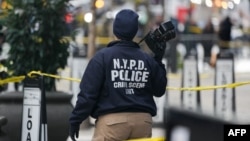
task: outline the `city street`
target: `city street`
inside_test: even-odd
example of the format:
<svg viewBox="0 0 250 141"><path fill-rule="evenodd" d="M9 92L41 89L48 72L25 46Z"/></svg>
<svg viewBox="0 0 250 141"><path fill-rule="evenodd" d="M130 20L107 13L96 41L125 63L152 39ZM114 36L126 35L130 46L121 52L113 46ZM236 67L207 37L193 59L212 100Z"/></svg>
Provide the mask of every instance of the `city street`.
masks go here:
<svg viewBox="0 0 250 141"><path fill-rule="evenodd" d="M3 94L0 100L0 119L0 140L13 141L19 140L62 141L72 141L68 134L74 130L73 125L80 125L79 116L86 114L87 119L81 122L78 141L91 141L95 127L95 119L87 116L92 115L98 118L98 126L101 116L113 112L146 112L155 113L155 105L151 97L163 94L166 86L165 94L161 97L153 97L157 108L157 115L153 117L152 141L165 138L169 141L222 141L231 136L231 132L236 132L232 136L245 137L241 131L247 131L245 135L249 136L249 129L243 129L241 125L250 126L250 0L136 0L132 1L120 0L82 0L32 1L13 1L1 0L0 47L0 73L2 81L0 90ZM151 120L144 120L140 117L132 120L125 119L119 120L115 114L114 122L130 123L130 121L142 121L147 123ZM140 136L134 129L130 133L132 137ZM17 79L23 82L19 82L11 77L20 74ZM166 67L167 75L165 72L161 60ZM52 77L44 81L43 77ZM239 130L242 136L236 136ZM35 73L22 74L30 71ZM105 117L102 122L107 124ZM39 78L33 80L33 76ZM166 74L168 80L166 85Z"/></svg>

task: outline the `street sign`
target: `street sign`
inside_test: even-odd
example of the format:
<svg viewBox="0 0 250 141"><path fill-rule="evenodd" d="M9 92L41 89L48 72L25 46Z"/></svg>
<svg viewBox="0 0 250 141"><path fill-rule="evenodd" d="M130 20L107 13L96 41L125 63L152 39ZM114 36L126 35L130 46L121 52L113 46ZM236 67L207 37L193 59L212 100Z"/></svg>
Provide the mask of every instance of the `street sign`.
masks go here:
<svg viewBox="0 0 250 141"><path fill-rule="evenodd" d="M183 63L182 82L182 87L196 87L200 85L199 82L199 78L198 65L197 56L195 53L194 55L186 56L184 59ZM191 110L201 110L200 105L200 91L181 91L181 104L183 108Z"/></svg>
<svg viewBox="0 0 250 141"><path fill-rule="evenodd" d="M47 141L47 121L46 110L45 93L43 87L43 79L42 77L36 78L30 78L26 77L24 81L23 96L23 101L22 122L22 126L21 141Z"/></svg>
<svg viewBox="0 0 250 141"><path fill-rule="evenodd" d="M233 88L222 88L220 89L215 89L214 94L214 106L215 114L218 116L225 118L233 118L235 114L236 107L235 106L235 89ZM233 54L229 52L221 52L221 53L217 55L217 58L215 72L215 85L223 85L233 83L235 82L234 67L234 61Z"/></svg>

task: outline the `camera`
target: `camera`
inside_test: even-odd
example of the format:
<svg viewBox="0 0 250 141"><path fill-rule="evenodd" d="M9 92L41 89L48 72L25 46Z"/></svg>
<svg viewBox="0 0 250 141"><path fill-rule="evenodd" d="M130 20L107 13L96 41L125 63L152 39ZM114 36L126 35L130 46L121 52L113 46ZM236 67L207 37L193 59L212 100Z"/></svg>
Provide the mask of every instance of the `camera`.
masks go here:
<svg viewBox="0 0 250 141"><path fill-rule="evenodd" d="M166 47L166 42L176 37L175 27L174 26L171 21L167 21L167 22L161 24L158 28L153 31L151 31L141 40L145 40L145 42L151 50L155 53L160 51L164 51Z"/></svg>

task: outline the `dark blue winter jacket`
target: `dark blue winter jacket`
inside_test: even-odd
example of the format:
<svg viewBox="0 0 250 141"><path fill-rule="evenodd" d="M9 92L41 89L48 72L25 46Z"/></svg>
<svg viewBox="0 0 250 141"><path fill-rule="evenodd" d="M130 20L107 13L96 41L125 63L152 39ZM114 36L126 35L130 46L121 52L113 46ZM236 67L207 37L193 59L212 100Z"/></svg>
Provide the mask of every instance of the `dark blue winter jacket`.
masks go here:
<svg viewBox="0 0 250 141"><path fill-rule="evenodd" d="M97 52L94 57L90 60L82 78L80 85L80 92L78 95L77 102L70 118L71 124L79 124L89 116L96 118L101 115L118 112L146 112L154 116L156 115L156 107L153 96L160 97L165 93L167 81L165 67L161 62L157 62L152 56L143 52L140 48L138 44L131 41L116 41L110 43L107 47Z"/></svg>

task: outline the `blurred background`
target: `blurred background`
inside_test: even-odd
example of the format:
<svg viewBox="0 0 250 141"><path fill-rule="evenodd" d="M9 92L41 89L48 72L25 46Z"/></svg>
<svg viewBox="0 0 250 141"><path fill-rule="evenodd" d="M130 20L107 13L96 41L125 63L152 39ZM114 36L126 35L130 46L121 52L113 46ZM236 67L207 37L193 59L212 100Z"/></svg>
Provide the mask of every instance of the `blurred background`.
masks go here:
<svg viewBox="0 0 250 141"><path fill-rule="evenodd" d="M206 62L210 56L211 49L215 44L216 36L206 36L207 34L216 35L219 29L219 24L225 17L230 16L233 23L232 32L232 40L242 41L235 45L234 48L241 43L245 43L239 48L235 49L236 56L247 57L249 52L245 46L250 46L247 42L249 38L249 29L250 27L249 22L250 18L249 11L249 0L164 0L114 0L116 1L108 0L96 0L94 4L95 8L95 16L93 16L93 9L90 0L71 0L69 7L68 12L65 16L68 27L68 35L71 35L77 31L77 35L74 39L77 47L74 53L84 56L87 56L87 47L88 39L83 37L88 37L89 31L89 23L93 23L92 20L94 19L96 39L95 45L97 49L104 47L113 38L112 27L112 22L117 12L123 8L128 8L137 11L139 15L140 27L137 36L138 40L146 35L150 30L154 29L164 22L171 20L175 25L177 33L182 37L178 39L178 44L174 41L169 42L170 46L176 48L179 54L182 55L186 53L184 49L189 50L190 46L197 46L201 45L203 48L202 52ZM187 34L194 34L192 40L195 40L197 33L200 41L192 42ZM172 64L171 68L172 72L176 72L175 64ZM207 40L214 42L214 44L207 45ZM179 63L175 61L172 63ZM166 54L167 57L170 54Z"/></svg>
<svg viewBox="0 0 250 141"><path fill-rule="evenodd" d="M66 76L80 79L89 60L94 54L98 50L105 47L108 43L114 39L112 28L112 23L117 12L122 9L126 8L135 10L139 15L139 30L134 41L139 42L148 32L156 29L164 22L170 21L174 24L176 31L176 38L168 41L163 61L166 65L168 72L168 87L176 87L178 88L183 86L183 65L185 58L195 50L197 64L197 70L198 75L197 82L202 86L211 86L215 85L216 77L216 69L211 63L213 54L218 53L220 49L219 40L219 33L222 21L228 16L232 24L230 28L230 42L226 47L233 55L233 74L236 82L250 81L250 0L69 0L67 7L67 11L64 17L67 31L64 36L70 40L68 64L66 68L59 71L61 76ZM180 107L183 103L181 98L182 92L178 90L166 89L166 95L156 100L158 108L158 114L154 119L155 123L153 131L153 137L163 137L166 133L165 128L166 112L166 108L173 107ZM249 86L245 85L235 89L235 98L232 100L236 101L236 110L229 111L235 114L237 121L250 124L250 113L249 106L250 101ZM214 110L215 108L214 102L215 100L214 95L215 91L211 90L200 91L199 104L194 106L199 108L199 113L205 113L215 118ZM57 90L72 93L73 97L71 101L72 105L75 105L77 95L79 91L79 83L66 80L56 80ZM82 124L79 141L90 141L93 131L94 119L90 118ZM0 13L4 16L4 10L9 6L5 0L0 0L1 6ZM145 43L141 43L141 48L150 53L150 50ZM9 86L7 91L14 91L14 84ZM229 117L222 117L223 120Z"/></svg>

